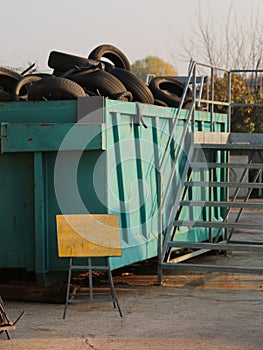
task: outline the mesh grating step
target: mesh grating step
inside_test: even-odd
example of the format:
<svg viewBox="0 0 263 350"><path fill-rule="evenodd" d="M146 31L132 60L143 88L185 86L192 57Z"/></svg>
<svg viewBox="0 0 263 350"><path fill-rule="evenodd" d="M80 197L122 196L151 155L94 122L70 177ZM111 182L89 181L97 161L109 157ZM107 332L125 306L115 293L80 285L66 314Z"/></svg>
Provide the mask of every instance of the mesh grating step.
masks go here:
<svg viewBox="0 0 263 350"><path fill-rule="evenodd" d="M213 182L203 181L186 181L185 184L186 186L211 187L223 187L227 188L229 187L248 188L263 188L263 183L249 183L229 182L223 182L217 181Z"/></svg>
<svg viewBox="0 0 263 350"><path fill-rule="evenodd" d="M180 202L181 207L182 206L197 207L209 207L230 208L238 208L257 209L263 209L263 202L259 203L252 202L226 201L200 201L188 200L184 200Z"/></svg>
<svg viewBox="0 0 263 350"><path fill-rule="evenodd" d="M203 249L214 250L235 251L246 251L263 252L263 245L259 243L260 244L245 244L231 243L221 242L217 243L199 242L177 241L172 241L168 243L169 248L170 247L181 247L191 249Z"/></svg>
<svg viewBox="0 0 263 350"><path fill-rule="evenodd" d="M207 221L199 221L181 220L177 220L173 222L175 226L192 227L214 228L227 228L234 229L238 228L242 229L257 230L262 231L263 229L263 225L261 224L254 224L248 223L250 224L238 222L227 222Z"/></svg>
<svg viewBox="0 0 263 350"><path fill-rule="evenodd" d="M263 163L240 164L238 163L210 163L200 162L196 162L192 164L191 165L191 169L195 170L204 169L217 169L215 168L221 169L225 169L234 168L238 169L238 168L242 169L246 168L247 169L263 169Z"/></svg>

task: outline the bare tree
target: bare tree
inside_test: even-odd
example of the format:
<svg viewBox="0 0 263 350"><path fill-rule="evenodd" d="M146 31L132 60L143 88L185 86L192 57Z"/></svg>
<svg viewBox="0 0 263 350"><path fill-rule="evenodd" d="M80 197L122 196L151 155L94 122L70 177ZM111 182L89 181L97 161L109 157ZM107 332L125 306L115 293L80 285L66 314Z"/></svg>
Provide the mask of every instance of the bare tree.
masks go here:
<svg viewBox="0 0 263 350"><path fill-rule="evenodd" d="M199 3L196 13L195 18L191 25L191 33L188 37L184 36L180 43L183 50L180 55L180 59L186 60L193 59L206 63L226 68L237 69L254 69L259 66L263 51L263 25L260 19L260 13L252 7L251 12L241 17L237 13L234 8L232 2L230 3L226 17L222 18L217 15L209 8L206 19L203 14L204 12Z"/></svg>

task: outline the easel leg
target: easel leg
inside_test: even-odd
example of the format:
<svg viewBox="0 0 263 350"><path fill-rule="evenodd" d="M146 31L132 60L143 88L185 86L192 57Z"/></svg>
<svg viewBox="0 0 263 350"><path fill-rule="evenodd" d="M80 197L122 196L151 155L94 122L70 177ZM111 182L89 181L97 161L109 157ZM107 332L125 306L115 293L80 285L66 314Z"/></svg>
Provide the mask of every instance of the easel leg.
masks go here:
<svg viewBox="0 0 263 350"><path fill-rule="evenodd" d="M6 334L9 341L11 339L8 331L5 331Z"/></svg>
<svg viewBox="0 0 263 350"><path fill-rule="evenodd" d="M72 258L70 258L69 270L68 275L68 282L67 286L66 301L64 308L63 320L64 319L66 318L66 314L67 310L68 302L70 294L71 277L72 269L71 270L72 264Z"/></svg>
<svg viewBox="0 0 263 350"><path fill-rule="evenodd" d="M111 294L112 296L114 308L116 308L116 304L118 309L121 318L122 317L123 317L122 311L118 301L114 286L112 275L110 267L109 259L107 256L106 261L107 259L108 273L108 277L111 290Z"/></svg>
<svg viewBox="0 0 263 350"><path fill-rule="evenodd" d="M88 268L89 268L88 270L89 274L88 279L89 277L89 293L90 299L92 302L93 298L93 277L92 262L92 258L90 257L88 257Z"/></svg>

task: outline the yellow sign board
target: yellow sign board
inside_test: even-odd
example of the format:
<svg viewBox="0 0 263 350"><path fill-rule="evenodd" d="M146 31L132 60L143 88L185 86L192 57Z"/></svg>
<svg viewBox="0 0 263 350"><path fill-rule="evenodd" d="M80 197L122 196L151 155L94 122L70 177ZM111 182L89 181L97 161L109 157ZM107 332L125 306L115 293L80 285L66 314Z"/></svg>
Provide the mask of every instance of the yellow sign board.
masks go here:
<svg viewBox="0 0 263 350"><path fill-rule="evenodd" d="M121 249L120 232L118 219L118 215L111 214L107 215L101 214L74 214L70 215L56 215L58 246L58 252L60 257L81 257L112 256L121 256Z"/></svg>

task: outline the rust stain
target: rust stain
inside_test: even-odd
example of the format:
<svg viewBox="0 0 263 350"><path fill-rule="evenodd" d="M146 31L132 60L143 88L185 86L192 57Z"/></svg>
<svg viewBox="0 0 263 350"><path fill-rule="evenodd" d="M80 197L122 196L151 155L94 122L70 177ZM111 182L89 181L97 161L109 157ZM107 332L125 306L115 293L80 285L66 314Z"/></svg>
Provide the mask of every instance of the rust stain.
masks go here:
<svg viewBox="0 0 263 350"><path fill-rule="evenodd" d="M263 276L253 275L235 276L237 275L227 275L223 274L207 279L204 275L198 274L189 274L185 275L171 275L163 277L163 286L167 287L186 288L209 289L243 290L263 290ZM114 276L114 283L126 284L130 286L139 286L156 285L157 281L156 275L138 275L131 273L125 273L120 276Z"/></svg>
<svg viewBox="0 0 263 350"><path fill-rule="evenodd" d="M263 290L263 276L251 275L238 276L232 275L221 275L199 286L198 288L203 289L214 289L247 290Z"/></svg>

